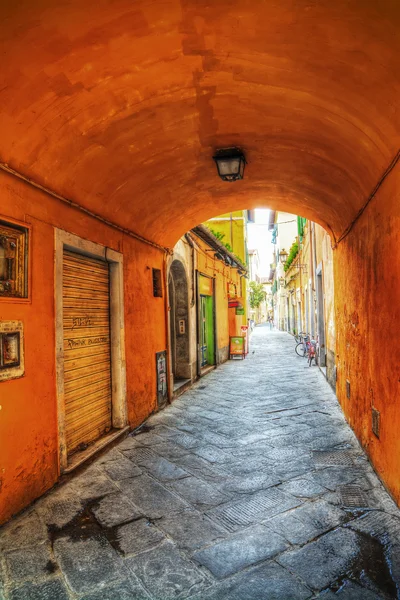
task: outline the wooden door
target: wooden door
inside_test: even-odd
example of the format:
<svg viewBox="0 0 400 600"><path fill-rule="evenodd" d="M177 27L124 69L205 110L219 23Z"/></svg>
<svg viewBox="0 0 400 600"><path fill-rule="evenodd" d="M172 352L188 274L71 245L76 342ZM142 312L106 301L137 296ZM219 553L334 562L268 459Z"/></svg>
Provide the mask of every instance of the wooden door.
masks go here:
<svg viewBox="0 0 400 600"><path fill-rule="evenodd" d="M67 451L68 455L77 450L81 450L110 430L112 421L110 322L109 268L108 263L64 250L63 265L63 310L65 418Z"/></svg>

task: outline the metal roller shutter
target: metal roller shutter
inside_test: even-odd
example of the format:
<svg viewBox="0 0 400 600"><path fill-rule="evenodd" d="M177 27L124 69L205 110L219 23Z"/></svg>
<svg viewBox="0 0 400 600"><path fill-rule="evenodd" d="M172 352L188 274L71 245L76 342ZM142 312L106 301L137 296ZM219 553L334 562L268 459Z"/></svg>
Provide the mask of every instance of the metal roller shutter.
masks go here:
<svg viewBox="0 0 400 600"><path fill-rule="evenodd" d="M64 341L64 384L67 451L70 455L74 450L82 449L111 429L111 373L109 275L108 263L97 260L68 251L64 251L63 270L63 319Z"/></svg>

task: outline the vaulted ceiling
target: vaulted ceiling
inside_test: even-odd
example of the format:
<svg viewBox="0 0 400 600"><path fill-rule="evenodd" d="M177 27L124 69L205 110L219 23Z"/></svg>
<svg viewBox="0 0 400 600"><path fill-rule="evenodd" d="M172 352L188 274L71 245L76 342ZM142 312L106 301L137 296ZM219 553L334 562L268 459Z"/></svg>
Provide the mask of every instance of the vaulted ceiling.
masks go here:
<svg viewBox="0 0 400 600"><path fill-rule="evenodd" d="M230 210L263 206L294 212L318 221L339 236L366 200L400 146L400 2L396 0L68 0L2 0L0 11L1 82L0 87L0 161L43 185L114 222L162 244L171 246L182 233L205 219ZM233 145L243 147L248 161L243 182L226 183L219 180L211 157L215 149Z"/></svg>

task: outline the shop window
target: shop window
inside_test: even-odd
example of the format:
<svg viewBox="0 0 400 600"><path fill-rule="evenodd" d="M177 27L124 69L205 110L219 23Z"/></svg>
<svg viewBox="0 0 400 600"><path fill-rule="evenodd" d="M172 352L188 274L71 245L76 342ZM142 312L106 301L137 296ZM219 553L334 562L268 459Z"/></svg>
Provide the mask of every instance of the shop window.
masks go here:
<svg viewBox="0 0 400 600"><path fill-rule="evenodd" d="M28 288L27 283L28 279L27 272L28 248L28 230L11 223L0 221L0 298L5 297L26 298L28 295Z"/></svg>
<svg viewBox="0 0 400 600"><path fill-rule="evenodd" d="M156 297L163 297L162 288L162 283L161 270L159 269L154 269L153 267L152 271L153 279L153 296Z"/></svg>

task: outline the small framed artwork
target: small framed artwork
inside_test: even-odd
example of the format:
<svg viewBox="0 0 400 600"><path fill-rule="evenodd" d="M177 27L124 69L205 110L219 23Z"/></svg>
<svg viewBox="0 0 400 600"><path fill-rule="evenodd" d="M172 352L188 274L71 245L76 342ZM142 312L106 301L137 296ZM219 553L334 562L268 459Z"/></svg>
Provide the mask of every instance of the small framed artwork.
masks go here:
<svg viewBox="0 0 400 600"><path fill-rule="evenodd" d="M0 220L0 298L28 298L28 229L11 223Z"/></svg>
<svg viewBox="0 0 400 600"><path fill-rule="evenodd" d="M18 367L20 364L20 332L13 332L11 333L6 333L0 334L0 369L3 369L13 367Z"/></svg>
<svg viewBox="0 0 400 600"><path fill-rule="evenodd" d="M0 321L0 382L21 377L24 375L24 371L23 324L19 321Z"/></svg>
<svg viewBox="0 0 400 600"><path fill-rule="evenodd" d="M157 397L158 407L163 406L167 402L168 398L168 391L167 368L167 354L165 350L160 352L156 353L156 366L157 388Z"/></svg>

